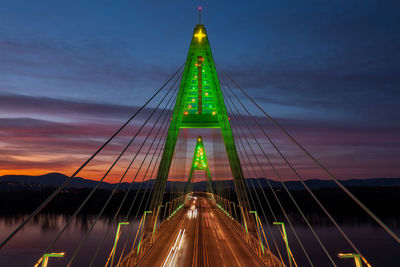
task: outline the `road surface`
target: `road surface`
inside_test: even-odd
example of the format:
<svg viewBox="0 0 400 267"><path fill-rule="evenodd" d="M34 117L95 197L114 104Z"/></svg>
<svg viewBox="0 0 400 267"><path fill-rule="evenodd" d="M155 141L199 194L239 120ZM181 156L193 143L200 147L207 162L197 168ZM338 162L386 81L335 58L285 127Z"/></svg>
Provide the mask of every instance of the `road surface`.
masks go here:
<svg viewBox="0 0 400 267"><path fill-rule="evenodd" d="M137 266L161 266L165 267L176 266L218 266L222 267L235 266L250 266L255 267L262 266L266 266L246 245L239 235L232 226L232 223L229 218L215 207L210 200L205 197L197 196L192 199L187 206L174 215L166 225L161 227L158 239L152 247L137 264Z"/></svg>

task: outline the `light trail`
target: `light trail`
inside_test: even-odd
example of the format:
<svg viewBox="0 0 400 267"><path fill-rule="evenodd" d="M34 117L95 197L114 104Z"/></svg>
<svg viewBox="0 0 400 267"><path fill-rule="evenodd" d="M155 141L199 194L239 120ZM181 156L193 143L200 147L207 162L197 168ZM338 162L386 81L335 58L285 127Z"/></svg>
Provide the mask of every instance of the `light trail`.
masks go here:
<svg viewBox="0 0 400 267"><path fill-rule="evenodd" d="M213 217L212 223L214 231L213 231L215 236L216 235L220 241L224 241L227 245L229 249L230 253L233 257L235 261L237 264L236 266L242 267L239 260L234 249L233 249L220 225L221 224L218 218L214 216L212 212L210 212L212 219ZM226 252L228 251L225 251L226 255L228 255L230 254ZM222 259L222 254L221 257Z"/></svg>
<svg viewBox="0 0 400 267"><path fill-rule="evenodd" d="M198 212L196 208L195 209L195 205L192 205L190 209L189 209L187 213L187 217L190 219L194 219L197 218Z"/></svg>
<svg viewBox="0 0 400 267"><path fill-rule="evenodd" d="M189 266L238 266L236 267L251 266L256 267L261 266L265 266L260 258L244 242L231 225L232 221L223 212L207 199L198 197L194 206L194 200L179 213L172 224L167 225L166 232L167 238L161 239L140 263L140 266L159 266L166 267Z"/></svg>
<svg viewBox="0 0 400 267"><path fill-rule="evenodd" d="M170 250L167 257L164 262L162 267L166 267L166 266L170 267L175 266L174 262L178 251L181 249L186 229L180 229L180 230L172 248Z"/></svg>

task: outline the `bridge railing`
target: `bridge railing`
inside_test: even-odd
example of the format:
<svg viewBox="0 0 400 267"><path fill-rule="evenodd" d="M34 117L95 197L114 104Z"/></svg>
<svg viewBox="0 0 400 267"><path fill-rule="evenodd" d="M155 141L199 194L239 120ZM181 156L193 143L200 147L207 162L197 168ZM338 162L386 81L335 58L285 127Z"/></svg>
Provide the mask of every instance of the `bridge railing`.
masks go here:
<svg viewBox="0 0 400 267"><path fill-rule="evenodd" d="M246 225L246 217L243 213L239 220L236 209L239 208L243 212L240 206L229 200L216 194L208 193L209 197L214 203L220 212L225 215L228 220L229 220L227 224L231 226L235 233L241 237L241 238L252 251L269 266L285 266L282 261L281 261L270 251L267 239L263 229L261 221L258 216L256 211L250 211L250 213L255 213L255 220L257 223L257 227L256 236L247 230ZM267 245L267 248L265 250L265 246L264 241ZM233 209L231 208L231 204L233 204Z"/></svg>
<svg viewBox="0 0 400 267"><path fill-rule="evenodd" d="M167 228L170 223L173 223L175 215L179 213L185 205L188 200L188 195L182 195L164 204L159 206L156 211L145 211L140 222L130 253L124 257L121 261L119 265L121 267L129 266L133 266L137 264L157 242L164 233L163 229ZM148 230L148 224L146 228L146 218L148 214L153 214L155 216L151 231ZM164 208L164 212L162 212L161 208Z"/></svg>

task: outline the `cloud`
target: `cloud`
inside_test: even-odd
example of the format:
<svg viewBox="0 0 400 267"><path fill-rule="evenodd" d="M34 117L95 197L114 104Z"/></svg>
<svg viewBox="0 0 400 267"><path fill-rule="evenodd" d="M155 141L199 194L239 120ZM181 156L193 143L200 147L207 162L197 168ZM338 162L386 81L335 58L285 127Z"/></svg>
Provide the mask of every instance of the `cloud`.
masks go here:
<svg viewBox="0 0 400 267"><path fill-rule="evenodd" d="M133 107L46 98L15 95L3 95L5 100L2 109L10 114L21 114L32 115L37 114L41 117L50 114L61 119L55 121L25 117L0 118L0 152L3 157L1 164L3 170L13 171L16 166L20 166L18 171L35 169L70 172L75 168L104 143L123 122L121 118L137 108ZM355 177L364 177L369 175L370 168L382 170L382 166L391 166L391 171L395 170L395 159L400 156L397 151L400 146L397 137L400 133L400 127L378 127L351 125L315 120L276 118L281 125L318 158L330 163L334 170L344 174L345 178L351 174ZM263 117L256 117L257 120L287 156L295 161L307 175L315 174L315 170L311 169L311 165L287 139ZM96 166L101 166L97 173L106 168L112 161L142 124L144 117L140 117L107 148L99 159ZM242 142L247 152L252 155L246 140L247 138L258 156L262 156L254 140L247 129L247 127L237 115L231 113L231 122L239 151L245 156L243 149ZM267 151L276 165L285 173L287 169L271 146L267 144L265 138L248 116L243 116L263 148ZM128 151L127 156L135 153L145 138L150 129L146 126L144 131L140 133ZM216 133L203 130L189 133L188 138L196 138L200 133L206 141L206 146L210 146L210 142L216 138ZM159 123L154 129L147 143L140 155L143 156L155 134L161 128ZM352 168L348 164L349 161L355 166L351 173L346 174L344 171ZM193 148L188 146L189 158ZM157 110L155 118L161 114L161 110ZM149 114L150 108L142 113ZM128 158L124 158L123 162L127 163ZM369 168L361 168L368 164Z"/></svg>
<svg viewBox="0 0 400 267"><path fill-rule="evenodd" d="M0 40L0 48L3 52L0 57L0 72L43 79L59 80L94 83L127 83L133 85L154 80L158 77L167 77L170 72L162 67L137 61L127 47L113 43L108 43L104 41L97 41L63 42L15 38Z"/></svg>
<svg viewBox="0 0 400 267"><path fill-rule="evenodd" d="M310 6L293 2L289 5L260 3L244 6L238 2L231 5L232 12L220 15L210 7L209 17L215 18L213 28L209 27L210 39L217 59L223 59L220 64L240 85L298 140L317 156L346 178L353 175L357 177L387 175L398 176L397 161L399 154L398 100L400 96L398 16L398 2L352 4L347 1L333 1L329 3L314 3ZM88 23L85 7L74 11L77 18L71 25L69 18L71 10L57 9L57 20L38 19L38 24L30 25L25 22L35 17L44 7L35 5L26 16L18 12L8 12L16 18L5 17L0 38L0 90L4 92L0 96L0 151L4 165L19 169L36 167L70 169L93 152L142 104L152 88L157 87L171 74L177 58L183 57L181 41L170 41L176 37L183 38L181 25L165 20L165 31L153 33L161 12L136 16L124 11L124 19L105 23L102 12L98 13ZM293 159L304 172L312 172L310 168L284 137L251 108L261 123L287 155ZM145 115L152 110L147 108L127 130L123 132L106 154L110 156L121 148L144 121ZM257 130L256 135L268 153L274 151ZM239 127L234 112L230 112L232 127ZM140 134L132 152L137 149L146 134ZM279 168L285 167L274 154L273 159ZM219 22L222 26L216 35L211 32ZM237 137L243 140L248 134L238 133ZM214 138L213 134L203 134L207 140ZM169 8L172 15L179 11ZM28 35L13 28L26 30ZM5 28L13 30L6 35ZM250 144L254 145L254 140L250 138Z"/></svg>

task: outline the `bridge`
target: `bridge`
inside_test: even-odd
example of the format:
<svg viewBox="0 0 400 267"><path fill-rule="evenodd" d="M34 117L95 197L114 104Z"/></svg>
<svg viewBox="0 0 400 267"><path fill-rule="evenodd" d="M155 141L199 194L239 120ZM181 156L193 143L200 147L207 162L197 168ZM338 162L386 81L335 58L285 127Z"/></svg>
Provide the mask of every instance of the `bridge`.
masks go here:
<svg viewBox="0 0 400 267"><path fill-rule="evenodd" d="M214 61L206 29L199 17L199 22L194 29L187 58L184 64L96 151L0 244L1 250L23 230L24 226L37 216L79 175L92 165L110 145L123 144L118 154L112 159L95 187L90 190L84 200L66 222L54 238L37 258L36 266L125 266L319 266L309 252L309 245L305 243L285 205L289 202L313 237L314 243L324 261L323 266L343 266L347 264L358 266L371 266L368 255L364 254L308 184L305 177L295 163L299 154L303 155L314 167L337 185L349 199L396 242L400 243L399 237L333 174L272 117ZM104 202L99 204L99 212L81 240L77 240L74 251L63 252L56 242L65 236L74 218L78 216L100 185L110 176L118 177L118 181ZM284 181L288 176L299 181L316 207L336 229L338 238L345 240L347 246L328 249L332 244L326 244L303 210L304 206ZM110 225L101 231L94 231L97 223L117 193L122 191L124 196L116 207ZM91 235L102 235L96 247L83 263L78 263L77 258ZM297 149L296 160L287 156L288 147ZM271 180L279 184L279 191L272 185ZM120 189L124 182L129 184L128 189ZM135 121L139 127L130 128ZM187 151L193 151L193 155L188 155ZM273 178L262 180L257 177ZM109 235L114 238L109 243ZM108 253L102 253L104 247ZM299 262L300 255L304 260Z"/></svg>

